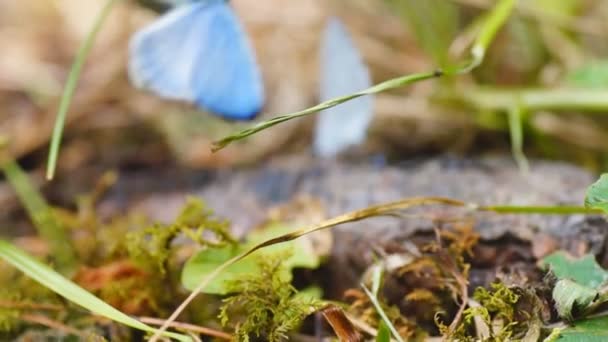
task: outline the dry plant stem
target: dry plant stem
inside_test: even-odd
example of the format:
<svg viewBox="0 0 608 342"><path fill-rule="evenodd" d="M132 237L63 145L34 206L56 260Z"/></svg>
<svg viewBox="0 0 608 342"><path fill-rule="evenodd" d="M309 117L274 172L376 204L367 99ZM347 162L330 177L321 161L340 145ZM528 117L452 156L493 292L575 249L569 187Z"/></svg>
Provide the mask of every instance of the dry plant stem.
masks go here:
<svg viewBox="0 0 608 342"><path fill-rule="evenodd" d="M25 310L39 310L58 311L62 311L64 308L58 305L41 303L41 304L22 302L0 301L0 308L12 309Z"/></svg>
<svg viewBox="0 0 608 342"><path fill-rule="evenodd" d="M469 299L468 294L468 282L467 278L463 276L458 267L451 256L444 252L442 245L441 233L438 227L435 227L434 231L435 233L437 246L439 246L439 257L443 259L443 262L450 265L450 271L451 275L456 281L459 288L460 296L461 303L459 304L459 308L454 318L449 327L450 335L455 331L462 318L463 313L466 308Z"/></svg>
<svg viewBox="0 0 608 342"><path fill-rule="evenodd" d="M42 315L30 314L25 313L19 316L21 320L31 323L39 324L56 330L61 331L67 334L78 336L86 339L86 335L80 331L56 321Z"/></svg>
<svg viewBox="0 0 608 342"><path fill-rule="evenodd" d="M232 340L232 335L224 332L196 325L185 323L177 322L173 322L169 324L171 327L188 332L192 332L214 337L225 340ZM159 326L163 325L166 321L161 319L150 317L138 317L138 319L144 323L148 324L157 325Z"/></svg>

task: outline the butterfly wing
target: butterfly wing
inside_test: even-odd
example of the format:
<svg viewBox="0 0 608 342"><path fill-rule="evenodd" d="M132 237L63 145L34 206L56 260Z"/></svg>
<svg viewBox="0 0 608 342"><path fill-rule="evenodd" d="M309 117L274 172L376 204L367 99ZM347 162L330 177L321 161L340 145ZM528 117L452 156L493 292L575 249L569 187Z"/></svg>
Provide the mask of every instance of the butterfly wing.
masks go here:
<svg viewBox="0 0 608 342"><path fill-rule="evenodd" d="M360 54L342 23L336 18L331 18L328 23L323 36L321 49L320 88L320 97L322 101L349 94L362 90L371 86L369 71ZM373 98L368 96L358 98L321 112L316 125L314 141L314 149L317 154L323 157L333 157L348 147L363 142L366 136L366 132L373 115Z"/></svg>
<svg viewBox="0 0 608 342"><path fill-rule="evenodd" d="M251 119L260 111L264 101L263 84L252 50L240 24L231 9L224 0L212 0L190 3L176 7L145 28L134 35L130 43L129 75L135 86L148 90L162 97L192 102L214 113L230 119Z"/></svg>

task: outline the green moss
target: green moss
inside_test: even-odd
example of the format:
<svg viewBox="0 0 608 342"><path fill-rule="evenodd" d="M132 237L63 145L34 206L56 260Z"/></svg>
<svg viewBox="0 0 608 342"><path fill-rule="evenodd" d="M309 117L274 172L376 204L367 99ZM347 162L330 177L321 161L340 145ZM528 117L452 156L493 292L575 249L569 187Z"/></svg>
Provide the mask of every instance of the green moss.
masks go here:
<svg viewBox="0 0 608 342"><path fill-rule="evenodd" d="M489 286L491 286L492 291L488 291L487 289L480 287L477 288L474 293L473 298L481 304L489 313L493 314L495 318L503 318L507 321L510 322L514 320L515 309L515 305L521 297L502 283L494 283Z"/></svg>
<svg viewBox="0 0 608 342"><path fill-rule="evenodd" d="M228 221L215 218L210 210L206 209L202 201L195 198L190 198L173 224L168 225L158 224L128 233L126 245L129 255L135 262L149 271L158 272L162 275L166 272L167 262L171 254L173 240L180 236L184 236L201 246L220 246L237 243L228 230L230 226Z"/></svg>
<svg viewBox="0 0 608 342"><path fill-rule="evenodd" d="M17 332L23 327L23 323L20 317L23 312L33 312L37 308L49 304L59 305L61 301L57 295L30 278L25 276L3 262L0 262L0 283L2 286L0 289L0 340L4 335Z"/></svg>
<svg viewBox="0 0 608 342"><path fill-rule="evenodd" d="M448 340L475 341L479 339L475 330L475 317L484 323L487 327L489 335L484 341L496 341L519 340L531 330L540 327L540 321L539 314L540 308L537 297L533 293L520 288L510 288L501 283L493 283L490 290L483 288L477 288L474 293L473 298L481 305L476 307L469 307L464 311L462 321L451 334L445 325L438 324L441 332Z"/></svg>
<svg viewBox="0 0 608 342"><path fill-rule="evenodd" d="M17 302L21 299L18 293L4 289L0 289L0 333L5 333L10 332L14 330L18 327L19 323L19 319L20 311L14 308L7 306L3 306L2 303L8 303Z"/></svg>
<svg viewBox="0 0 608 342"><path fill-rule="evenodd" d="M223 325L230 323L235 327L235 338L239 341L249 341L251 337L261 338L272 342L286 340L288 332L297 328L306 316L317 310L323 303L305 296L298 296L297 291L286 278L282 263L288 256L284 252L275 254L271 257L259 258L259 263L261 270L258 274L245 276L237 281L232 281L227 284L232 295L225 299L219 317Z"/></svg>

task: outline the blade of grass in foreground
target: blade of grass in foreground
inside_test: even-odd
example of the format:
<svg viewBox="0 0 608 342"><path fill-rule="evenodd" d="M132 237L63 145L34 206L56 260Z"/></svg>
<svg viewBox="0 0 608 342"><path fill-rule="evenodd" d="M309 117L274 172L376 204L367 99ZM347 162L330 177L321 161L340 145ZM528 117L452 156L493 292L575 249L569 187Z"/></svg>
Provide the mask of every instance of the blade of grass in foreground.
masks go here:
<svg viewBox="0 0 608 342"><path fill-rule="evenodd" d="M61 140L68 110L74 94L83 65L92 47L96 37L101 28L103 23L108 16L112 7L119 0L108 0L106 4L97 17L92 29L88 34L83 44L78 51L76 57L69 73L67 81L61 99L51 139L46 176L48 180L53 179L56 167Z"/></svg>
<svg viewBox="0 0 608 342"><path fill-rule="evenodd" d="M378 298L383 279L383 266L379 264L374 267L372 275L372 290L368 289L362 282L361 286L373 305L381 319L382 320L379 327L376 341L390 341L390 335L385 337L381 337L382 325L384 329L388 329L398 342L404 342L401 336L384 311Z"/></svg>
<svg viewBox="0 0 608 342"><path fill-rule="evenodd" d="M33 185L27 174L21 169L17 163L11 160L6 162L1 166L6 178L17 194L20 201L27 211L29 216L41 237L48 242L51 248L51 253L58 268L62 272L67 274L75 268L76 253L70 243L68 233L63 225L57 220L48 204L40 193Z"/></svg>
<svg viewBox="0 0 608 342"><path fill-rule="evenodd" d="M137 329L149 332L157 332L155 329L121 312L45 265L22 251L6 241L0 240L0 258L1 258L44 286L50 289L65 298L89 310L94 313L112 320ZM176 339L180 341L189 342L193 340L190 337L185 335L167 332L163 332L163 335Z"/></svg>

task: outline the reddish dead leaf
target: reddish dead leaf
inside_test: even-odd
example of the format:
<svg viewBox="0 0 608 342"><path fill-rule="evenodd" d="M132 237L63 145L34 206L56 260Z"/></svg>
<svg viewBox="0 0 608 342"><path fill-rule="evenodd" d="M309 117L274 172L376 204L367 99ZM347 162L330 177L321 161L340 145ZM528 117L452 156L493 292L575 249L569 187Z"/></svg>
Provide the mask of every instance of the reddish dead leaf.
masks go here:
<svg viewBox="0 0 608 342"><path fill-rule="evenodd" d="M138 268L129 260L120 260L95 268L91 268L85 267L78 272L74 278L75 282L76 282L89 291L95 291L100 290L107 286L109 283L129 278L142 277L148 276L142 270Z"/></svg>
<svg viewBox="0 0 608 342"><path fill-rule="evenodd" d="M353 325L347 317L342 309L334 305L331 305L321 310L321 312L338 337L340 341L355 342L363 341L361 334L357 331Z"/></svg>

